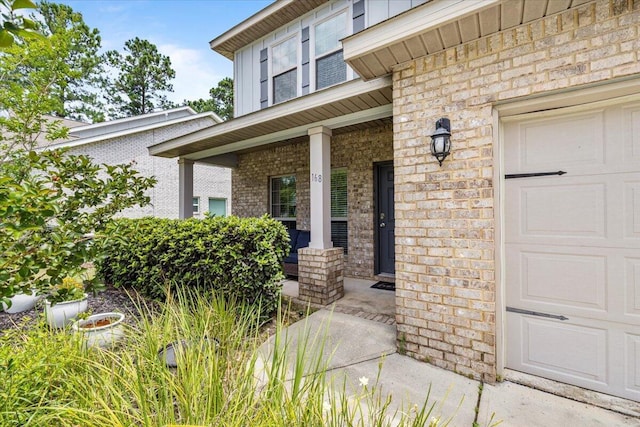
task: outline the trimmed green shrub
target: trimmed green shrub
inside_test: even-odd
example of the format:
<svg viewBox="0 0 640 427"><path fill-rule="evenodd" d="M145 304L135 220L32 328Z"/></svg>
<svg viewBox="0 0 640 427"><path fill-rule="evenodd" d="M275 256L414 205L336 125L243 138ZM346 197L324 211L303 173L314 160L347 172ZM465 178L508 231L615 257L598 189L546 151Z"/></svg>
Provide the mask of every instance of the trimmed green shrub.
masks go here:
<svg viewBox="0 0 640 427"><path fill-rule="evenodd" d="M162 299L167 291L178 284L192 289L215 290L221 294L252 305L260 304L260 313L268 316L276 309L283 277L282 262L289 249L288 234L281 223L267 216L259 218L241 218L232 217L209 217L202 219L175 220L151 218L117 220L112 230L114 235L127 236L123 239L110 239L104 247L103 257L96 261L97 273L107 283L117 286L132 286L146 296Z"/></svg>

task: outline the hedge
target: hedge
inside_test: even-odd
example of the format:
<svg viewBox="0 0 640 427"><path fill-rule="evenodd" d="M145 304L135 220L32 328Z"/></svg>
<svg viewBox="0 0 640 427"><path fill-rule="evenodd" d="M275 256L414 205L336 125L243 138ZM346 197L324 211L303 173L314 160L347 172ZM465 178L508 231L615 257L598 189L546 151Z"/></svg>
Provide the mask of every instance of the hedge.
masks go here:
<svg viewBox="0 0 640 427"><path fill-rule="evenodd" d="M165 295L166 290L179 285L202 290L214 290L224 295L249 304L260 304L262 315L269 315L276 309L283 277L282 262L289 250L289 238L285 228L280 222L266 216L259 218L215 217L200 219L174 220L153 218L131 219L117 219L114 225L118 232L113 234L127 237L119 239L106 239L102 258L96 260L97 274L107 283L116 286L131 286L148 297L162 299Z"/></svg>

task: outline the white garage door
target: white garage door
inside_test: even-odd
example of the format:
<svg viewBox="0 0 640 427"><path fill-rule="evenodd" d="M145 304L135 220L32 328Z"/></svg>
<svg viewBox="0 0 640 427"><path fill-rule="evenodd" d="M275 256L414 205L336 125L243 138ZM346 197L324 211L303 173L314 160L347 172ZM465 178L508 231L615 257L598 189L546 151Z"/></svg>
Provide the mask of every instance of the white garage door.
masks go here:
<svg viewBox="0 0 640 427"><path fill-rule="evenodd" d="M505 181L505 222L507 333L507 367L536 375L635 400L640 400L640 98L615 104L594 104L588 109L562 109L504 120L505 168L507 174L518 174L565 171L565 175L554 175L510 178Z"/></svg>

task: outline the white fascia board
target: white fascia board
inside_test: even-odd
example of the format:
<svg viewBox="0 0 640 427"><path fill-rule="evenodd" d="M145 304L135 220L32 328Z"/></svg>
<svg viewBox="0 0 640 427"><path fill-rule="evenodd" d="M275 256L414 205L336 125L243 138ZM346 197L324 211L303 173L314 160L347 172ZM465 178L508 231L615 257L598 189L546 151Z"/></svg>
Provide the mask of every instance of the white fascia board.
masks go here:
<svg viewBox="0 0 640 427"><path fill-rule="evenodd" d="M191 116L183 117L169 121L151 124L146 126L132 128L116 132L103 134L87 138L81 138L49 145L41 149L46 150L51 150L61 148L68 148L80 146L92 143L116 138L160 128L206 117L210 117L215 123L210 126L215 126L216 124L221 122L221 120L218 116L211 112L206 112Z"/></svg>
<svg viewBox="0 0 640 427"><path fill-rule="evenodd" d="M323 90L291 100L264 110L255 112L220 124L214 127L205 129L165 142L148 147L151 155L155 155L205 139L212 138L226 133L272 120L285 117L294 113L311 110L318 106L326 105L347 98L371 91L381 89L392 85L391 76L386 76L367 81L358 79L347 82L333 88Z"/></svg>
<svg viewBox="0 0 640 427"><path fill-rule="evenodd" d="M162 115L174 112L183 111L183 110L188 112L192 115L198 114L191 107L187 106L166 110L140 115L118 119L97 123L89 124L82 126L73 127L71 131L82 131L89 128L94 129L116 125L129 122L133 122L151 117Z"/></svg>
<svg viewBox="0 0 640 427"><path fill-rule="evenodd" d="M333 129L385 118L392 116L393 112L393 108L392 104L389 104L357 112L297 127L229 144L219 147L209 149L187 155L181 156L181 158L196 160L246 149L260 146L289 139L308 135L308 130L313 127L324 126Z"/></svg>
<svg viewBox="0 0 640 427"><path fill-rule="evenodd" d="M502 0L434 0L429 2L359 32L342 40L344 56L346 62L421 34L450 22L491 7L502 2Z"/></svg>

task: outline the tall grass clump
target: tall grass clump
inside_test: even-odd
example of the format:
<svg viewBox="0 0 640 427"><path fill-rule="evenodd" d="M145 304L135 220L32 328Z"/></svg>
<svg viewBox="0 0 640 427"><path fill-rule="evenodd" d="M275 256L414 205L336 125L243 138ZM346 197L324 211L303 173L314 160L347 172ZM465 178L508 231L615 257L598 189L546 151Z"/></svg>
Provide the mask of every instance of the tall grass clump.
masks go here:
<svg viewBox="0 0 640 427"><path fill-rule="evenodd" d="M349 379L341 372L331 372L328 367L332 349L327 348L326 329L321 328L313 335L306 326L295 336L289 336L288 330L278 326L275 334L265 343L261 343L260 308L247 306L214 294L181 290L171 294L160 308L147 308L141 303L139 308L144 313L139 321L129 328L126 336L118 347L111 349L86 349L71 336L63 332L49 336L40 331L35 342L23 348L39 354L35 347L49 344L46 354L58 354L53 360L38 362L38 366L48 366L51 371L23 370L28 375L21 390L11 391L12 401L4 402L2 425L91 427L96 426L223 426L228 427L323 426L447 426L452 419L441 417L440 408L427 400L422 405L396 404L373 380L370 386L367 381ZM177 368L169 367L159 354L170 342L175 344Z"/></svg>
<svg viewBox="0 0 640 427"><path fill-rule="evenodd" d="M34 326L25 326L29 319L24 319L24 323L14 328L3 331L0 335L0 426L35 426L48 425L42 420L49 415L47 407L52 406L62 407L73 406L75 393L73 386L74 378L84 377L84 366L77 364L77 356L82 353L81 343L71 335L55 330L50 330L44 321Z"/></svg>

